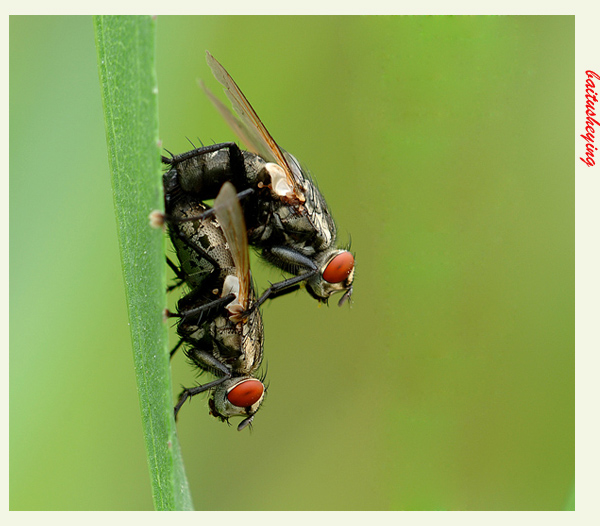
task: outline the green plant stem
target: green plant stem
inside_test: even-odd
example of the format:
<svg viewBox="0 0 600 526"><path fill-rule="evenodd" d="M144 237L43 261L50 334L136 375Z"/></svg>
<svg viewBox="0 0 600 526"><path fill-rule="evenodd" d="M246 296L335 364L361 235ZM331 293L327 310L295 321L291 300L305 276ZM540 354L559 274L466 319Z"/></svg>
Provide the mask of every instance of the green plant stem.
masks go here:
<svg viewBox="0 0 600 526"><path fill-rule="evenodd" d="M155 59L156 19L144 16L95 16L94 21L107 136L107 140L121 255L128 307L137 383L155 508L159 510L174 510L193 509L180 451L173 414L167 330L163 315L166 304L166 281L164 251L164 233L149 226L149 214L154 210L163 208L162 195L160 153L158 145L158 110Z"/></svg>

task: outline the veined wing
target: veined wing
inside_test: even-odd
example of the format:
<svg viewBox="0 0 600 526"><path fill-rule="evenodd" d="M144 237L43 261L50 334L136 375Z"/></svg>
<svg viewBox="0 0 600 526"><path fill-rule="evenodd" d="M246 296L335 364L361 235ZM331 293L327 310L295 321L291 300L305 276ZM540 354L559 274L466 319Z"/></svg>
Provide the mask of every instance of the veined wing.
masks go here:
<svg viewBox="0 0 600 526"><path fill-rule="evenodd" d="M275 162L272 155L269 155L268 152L262 152L253 142L246 128L240 120L235 117L232 113L208 88L203 81L199 81L201 86L210 100L233 131L238 138L245 144L248 150L260 156L267 161Z"/></svg>
<svg viewBox="0 0 600 526"><path fill-rule="evenodd" d="M277 164L284 170L288 183L298 198L303 200L303 192L295 172L286 159L284 154L265 127L248 101L235 82L220 63L207 51L207 62L215 77L222 85L227 96L231 103L234 110L240 118L241 122L233 116L225 106L205 87L204 88L210 99L233 130L249 149L266 160Z"/></svg>
<svg viewBox="0 0 600 526"><path fill-rule="evenodd" d="M246 311L249 307L249 299L251 284L251 278L247 234L243 214L235 188L230 182L225 182L222 187L214 202L214 207L215 215L226 238L235 266L240 288L238 301Z"/></svg>

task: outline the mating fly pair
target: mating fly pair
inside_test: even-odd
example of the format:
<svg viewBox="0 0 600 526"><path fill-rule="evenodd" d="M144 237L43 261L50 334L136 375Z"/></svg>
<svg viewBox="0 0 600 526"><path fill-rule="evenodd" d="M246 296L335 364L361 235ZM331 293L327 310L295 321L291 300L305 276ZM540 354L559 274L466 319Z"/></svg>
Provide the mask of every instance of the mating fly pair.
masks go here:
<svg viewBox="0 0 600 526"><path fill-rule="evenodd" d="M262 356L262 322L258 308L265 300L295 290L304 284L310 295L324 303L336 292L343 292L339 306L351 298L354 275L354 258L350 251L336 247L336 226L323 197L306 171L301 168L296 158L277 145L237 85L223 67L207 51L207 61L215 77L222 85L239 119L234 116L216 97L205 88L207 94L218 110L250 151L242 151L234 142L215 144L162 159L170 167L164 177L167 220L180 263L180 269L172 265L180 279L193 289L178 305L180 319L177 330L189 348L186 352L194 364L219 376L226 373L215 362L223 364L219 343L211 336L214 351L204 351L211 355L195 360L197 341L190 337L199 325L206 324L216 327L228 316L222 313L230 306L225 306L227 264L217 254L214 236L219 232L226 238L230 252L242 251L230 242L232 223L245 223L247 241L259 250L265 261L294 276L269 286L257 300L249 294L246 305L239 310L237 323L251 328L248 332L260 337L254 344L253 354ZM231 183L239 193L243 221L223 221L219 211L227 208L220 192L226 183ZM176 411L187 397L226 383L221 377L213 382L183 391ZM250 375L255 371L245 349L239 347L239 356L245 366L238 370L227 369L227 375L233 376L239 372ZM214 287L218 297L207 294L207 283L212 280L224 285ZM213 414L226 418L233 415L215 411L212 397L210 403ZM248 406L243 424L257 411ZM214 208L209 210L203 203L216 197ZM201 320L193 320L193 313L203 316ZM260 398L251 407L261 404L263 391ZM206 339L209 331L204 331L201 337Z"/></svg>

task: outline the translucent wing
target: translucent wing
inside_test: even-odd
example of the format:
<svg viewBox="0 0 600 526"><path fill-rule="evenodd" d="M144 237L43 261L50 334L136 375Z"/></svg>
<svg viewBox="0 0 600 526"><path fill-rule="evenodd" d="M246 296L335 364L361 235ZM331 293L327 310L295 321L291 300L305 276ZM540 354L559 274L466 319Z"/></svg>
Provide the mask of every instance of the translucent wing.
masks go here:
<svg viewBox="0 0 600 526"><path fill-rule="evenodd" d="M200 81L201 86L210 100L230 127L238 138L245 144L248 150L260 156L264 159L268 161L274 162L274 158L266 152L262 152L253 142L243 123L234 116L231 112L206 86L204 82Z"/></svg>
<svg viewBox="0 0 600 526"><path fill-rule="evenodd" d="M207 62L216 78L222 85L227 96L231 103L234 110L240 118L241 122L232 115L229 111L207 88L203 86L210 99L233 130L252 152L258 154L266 160L277 164L284 170L289 186L293 189L296 196L302 199L303 195L302 189L299 183L299 178L295 171L298 170L297 166L290 166L283 152L273 139L242 92L232 78L218 61L207 51Z"/></svg>
<svg viewBox="0 0 600 526"><path fill-rule="evenodd" d="M214 207L215 215L219 223L227 241L236 269L236 275L240 283L239 302L247 311L249 299L251 276L250 271L249 252L246 229L242 211L236 191L234 187L230 182L226 182L222 187L214 202Z"/></svg>

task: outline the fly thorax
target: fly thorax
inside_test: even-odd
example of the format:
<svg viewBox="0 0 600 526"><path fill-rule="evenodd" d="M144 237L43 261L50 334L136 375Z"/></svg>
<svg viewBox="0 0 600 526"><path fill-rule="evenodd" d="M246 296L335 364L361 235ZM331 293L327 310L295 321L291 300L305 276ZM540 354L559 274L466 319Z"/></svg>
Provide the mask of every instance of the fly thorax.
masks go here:
<svg viewBox="0 0 600 526"><path fill-rule="evenodd" d="M243 151L245 173L248 185L261 187L270 184L270 179L269 174L264 169L266 161L259 156L249 151Z"/></svg>
<svg viewBox="0 0 600 526"><path fill-rule="evenodd" d="M331 224L329 220L328 222L328 217L319 210L319 212L312 215L311 218L313 221L317 235L319 239L321 247L330 247L334 240L335 230L332 231Z"/></svg>
<svg viewBox="0 0 600 526"><path fill-rule="evenodd" d="M273 229L267 222L255 228L248 232L248 236L251 243L254 244L261 245L271 238L273 233Z"/></svg>
<svg viewBox="0 0 600 526"><path fill-rule="evenodd" d="M237 368L243 363L244 355L242 348L242 341L241 334L238 330L236 324L232 323L227 316L217 316L213 322L214 334L213 338L214 342L213 355L233 368Z"/></svg>
<svg viewBox="0 0 600 526"><path fill-rule="evenodd" d="M305 205L306 209L306 214L310 219L314 227L319 246L315 245L320 250L325 250L335 244L337 233L336 225L322 196L314 186L309 187L307 194L307 200Z"/></svg>
<svg viewBox="0 0 600 526"><path fill-rule="evenodd" d="M258 369L262 361L264 342L264 330L261 316L258 310L254 310L242 324L242 343L243 359L244 363L240 365L240 370L248 374L252 373Z"/></svg>
<svg viewBox="0 0 600 526"><path fill-rule="evenodd" d="M286 243L306 255L310 255L307 251L311 252L320 251L327 248L331 245L332 239L331 232L323 228L318 216L310 216L305 206L298 209L294 207L288 206L282 204L275 211L272 222L275 228L280 234L284 236Z"/></svg>

